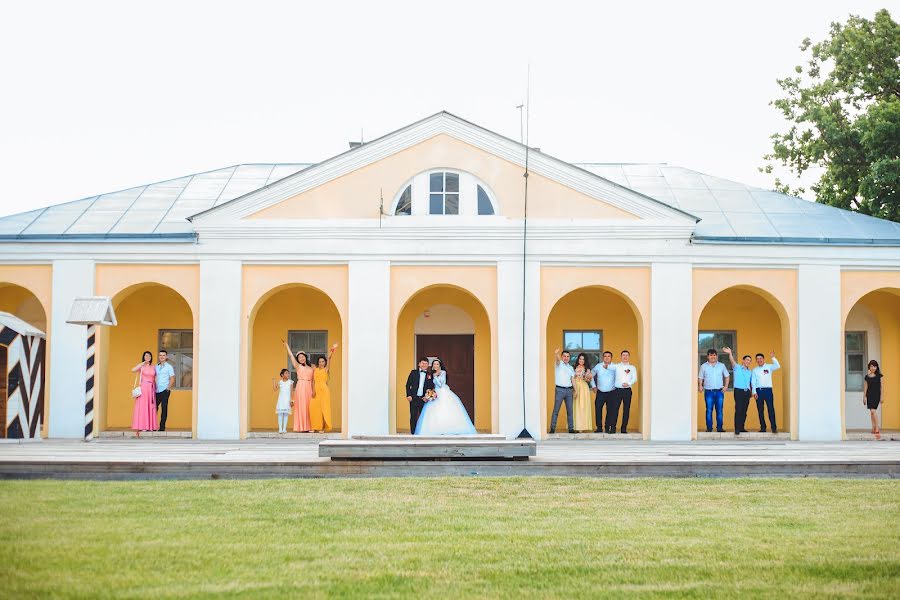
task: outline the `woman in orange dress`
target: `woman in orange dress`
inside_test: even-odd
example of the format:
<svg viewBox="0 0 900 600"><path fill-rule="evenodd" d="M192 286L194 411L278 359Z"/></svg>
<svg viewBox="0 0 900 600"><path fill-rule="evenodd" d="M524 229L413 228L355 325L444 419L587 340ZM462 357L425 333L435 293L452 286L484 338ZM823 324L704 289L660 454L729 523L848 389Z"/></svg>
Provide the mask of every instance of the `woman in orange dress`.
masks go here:
<svg viewBox="0 0 900 600"><path fill-rule="evenodd" d="M136 436L140 437L140 431L153 431L157 429L156 392L156 370L152 364L153 356L150 351L145 351L142 355L142 362L130 370L138 374L141 395L134 399L134 404L132 424L132 429L136 431Z"/></svg>
<svg viewBox="0 0 900 600"><path fill-rule="evenodd" d="M332 426L330 390L328 384L330 373L330 361L338 345L334 344L330 349L327 358L320 356L317 360L317 366L314 373L315 393L310 405L310 415L312 430L322 432L330 431Z"/></svg>
<svg viewBox="0 0 900 600"><path fill-rule="evenodd" d="M313 382L314 370L308 363L308 357L306 353L301 351L293 355L287 342L281 340L287 350L288 355L297 374L297 383L294 389L294 419L293 432L307 432L311 431L310 418L310 403L315 394L315 390Z"/></svg>

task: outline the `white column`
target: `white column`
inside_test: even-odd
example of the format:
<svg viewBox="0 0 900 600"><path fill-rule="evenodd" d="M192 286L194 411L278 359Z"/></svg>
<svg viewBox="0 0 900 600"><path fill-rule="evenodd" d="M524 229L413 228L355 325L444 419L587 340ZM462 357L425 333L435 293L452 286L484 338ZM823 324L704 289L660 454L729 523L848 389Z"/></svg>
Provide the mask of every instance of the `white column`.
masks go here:
<svg viewBox="0 0 900 600"><path fill-rule="evenodd" d="M527 422L527 430L537 439L541 434L540 415L539 373L537 367L539 356L539 331L540 264L532 261L528 263L526 286L527 291L525 328L523 333L523 264L521 260L501 260L497 265L498 362L506 376L497 375L499 395L499 432L509 439L516 438ZM510 373L521 374L524 366L525 382L518 376L508 377ZM523 342L525 351L523 356Z"/></svg>
<svg viewBox="0 0 900 600"><path fill-rule="evenodd" d="M840 440L842 436L841 403L841 371L844 367L841 352L842 323L841 318L841 277L840 268L836 266L801 265L799 269L798 318L798 439L803 440Z"/></svg>
<svg viewBox="0 0 900 600"><path fill-rule="evenodd" d="M51 316L49 398L48 412L49 420L49 437L83 439L85 422L85 388L86 326L66 323L75 297L94 296L95 265L92 260L55 260L52 269L52 297Z"/></svg>
<svg viewBox="0 0 900 600"><path fill-rule="evenodd" d="M390 382L389 363L391 331L390 316L390 261L351 261L349 265L348 350L348 435L388 435L390 431ZM372 364L380 364L380 368L372 368Z"/></svg>
<svg viewBox="0 0 900 600"><path fill-rule="evenodd" d="M216 440L235 440L240 438L240 376L241 262L230 260L203 260L200 264L199 354L196 358L198 370L198 392L197 435L199 439Z"/></svg>
<svg viewBox="0 0 900 600"><path fill-rule="evenodd" d="M693 331L692 298L692 268L690 264L678 263L654 263L651 267L651 287L650 348L651 368L650 377L644 376L644 397L649 399L650 421L650 440L681 441L691 440L694 427L692 419L692 404L695 400L694 368L696 341L692 339Z"/></svg>

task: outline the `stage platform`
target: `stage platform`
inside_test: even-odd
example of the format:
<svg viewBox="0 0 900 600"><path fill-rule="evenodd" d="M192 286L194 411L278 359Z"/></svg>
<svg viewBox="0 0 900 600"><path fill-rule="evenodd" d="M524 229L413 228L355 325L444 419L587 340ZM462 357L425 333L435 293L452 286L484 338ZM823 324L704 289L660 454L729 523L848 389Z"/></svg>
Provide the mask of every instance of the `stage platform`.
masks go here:
<svg viewBox="0 0 900 600"><path fill-rule="evenodd" d="M319 445L319 456L339 460L525 460L536 455L537 443L532 439L522 439L508 440L502 435L481 434L472 436L444 436L434 437L407 435L379 436L357 436L350 439L335 439L323 440Z"/></svg>
<svg viewBox="0 0 900 600"><path fill-rule="evenodd" d="M624 440L549 440L536 443L536 455L524 460L335 460L319 456L319 439L260 439L220 442L164 438L140 439L102 439L87 443L75 440L46 440L20 444L10 440L0 444L0 478L117 479L194 479L249 478L461 476L765 477L865 477L900 478L900 443L892 441L851 441L826 443L779 441L733 441L717 440L673 443Z"/></svg>

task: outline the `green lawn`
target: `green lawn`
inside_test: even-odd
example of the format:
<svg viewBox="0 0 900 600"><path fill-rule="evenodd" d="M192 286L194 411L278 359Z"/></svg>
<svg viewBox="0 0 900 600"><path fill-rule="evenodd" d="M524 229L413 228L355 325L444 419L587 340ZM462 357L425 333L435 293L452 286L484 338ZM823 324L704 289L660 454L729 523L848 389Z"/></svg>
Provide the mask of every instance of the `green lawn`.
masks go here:
<svg viewBox="0 0 900 600"><path fill-rule="evenodd" d="M803 479L739 480L486 478L425 479L108 482L0 481L0 597L107 597L188 598L224 595L258 597L595 597L599 595L754 596L900 597L900 481Z"/></svg>

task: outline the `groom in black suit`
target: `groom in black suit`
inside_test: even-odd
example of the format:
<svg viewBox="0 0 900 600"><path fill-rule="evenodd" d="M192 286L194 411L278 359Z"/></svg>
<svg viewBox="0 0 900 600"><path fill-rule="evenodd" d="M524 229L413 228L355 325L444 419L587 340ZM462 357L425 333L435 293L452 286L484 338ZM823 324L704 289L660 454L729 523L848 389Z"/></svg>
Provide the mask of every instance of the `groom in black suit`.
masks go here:
<svg viewBox="0 0 900 600"><path fill-rule="evenodd" d="M428 389L434 389L434 383L428 370L429 361L424 357L419 360L418 368L411 371L406 382L406 393L407 399L410 405L410 433L414 434L417 423L424 405L423 397Z"/></svg>

